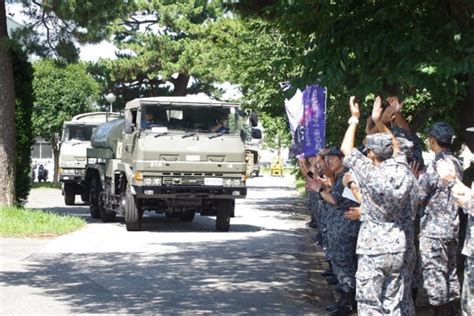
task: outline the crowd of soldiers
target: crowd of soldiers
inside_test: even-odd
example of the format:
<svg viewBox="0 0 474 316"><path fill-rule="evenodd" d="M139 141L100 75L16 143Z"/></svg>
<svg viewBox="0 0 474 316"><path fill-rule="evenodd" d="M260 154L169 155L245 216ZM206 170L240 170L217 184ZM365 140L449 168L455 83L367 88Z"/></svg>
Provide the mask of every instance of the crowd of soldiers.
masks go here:
<svg viewBox="0 0 474 316"><path fill-rule="evenodd" d="M300 167L307 180L306 186L312 217L311 226L318 228L317 242L322 246L331 268L323 273L329 283L335 285L339 294L339 300L326 308L333 315L347 315L356 311L361 315L414 315L418 289L424 288L431 308L435 315L474 315L474 247L471 235L474 228L474 204L472 191L462 183L462 169L459 162L449 151L455 132L446 122L435 122L429 132L429 147L436 155L428 165L424 166L420 141L415 133L411 133L407 122L401 113L402 106L397 97L390 97L385 101L376 96L371 115L366 124L366 136L360 148L354 148L357 127L360 117L359 104L354 96L348 102L351 115L342 144L323 150L315 157L300 160ZM461 299L461 288L457 274L457 254L459 239L459 206L469 216L463 252L466 257Z"/></svg>

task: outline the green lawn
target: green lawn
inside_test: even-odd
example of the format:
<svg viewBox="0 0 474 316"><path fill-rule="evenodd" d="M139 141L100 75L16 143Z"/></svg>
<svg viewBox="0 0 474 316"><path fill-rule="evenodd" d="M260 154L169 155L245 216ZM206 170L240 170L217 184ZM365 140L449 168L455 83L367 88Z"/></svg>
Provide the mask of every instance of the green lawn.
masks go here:
<svg viewBox="0 0 474 316"><path fill-rule="evenodd" d="M35 182L31 184L31 188L33 189L44 188L51 188L60 189L61 187L61 183L56 183L56 184L52 182Z"/></svg>
<svg viewBox="0 0 474 316"><path fill-rule="evenodd" d="M53 237L72 232L84 226L86 223L84 219L74 216L65 216L46 211L34 210L15 207L0 207L0 237Z"/></svg>

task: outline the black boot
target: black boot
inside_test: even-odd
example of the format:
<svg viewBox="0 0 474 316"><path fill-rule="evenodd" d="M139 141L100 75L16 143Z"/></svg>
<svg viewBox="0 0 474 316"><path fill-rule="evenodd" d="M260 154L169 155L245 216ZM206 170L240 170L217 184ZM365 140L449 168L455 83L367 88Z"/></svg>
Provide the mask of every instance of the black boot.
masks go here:
<svg viewBox="0 0 474 316"><path fill-rule="evenodd" d="M416 302L418 290L417 288L413 288L411 289L412 291L412 297L413 301L413 305L416 309Z"/></svg>
<svg viewBox="0 0 474 316"><path fill-rule="evenodd" d="M351 292L341 292L338 304L337 309L331 312L331 316L345 316L349 315L352 311L351 304L351 299L352 295Z"/></svg>
<svg viewBox="0 0 474 316"><path fill-rule="evenodd" d="M448 303L437 306L431 306L433 310L434 314L432 315L437 316L449 316L449 310Z"/></svg>
<svg viewBox="0 0 474 316"><path fill-rule="evenodd" d="M450 301L448 304L448 312L450 316L456 316L460 315L460 309L461 309L460 305L460 301L458 300L453 300L455 301Z"/></svg>
<svg viewBox="0 0 474 316"><path fill-rule="evenodd" d="M352 290L350 294L351 294L350 303L351 307L353 312L356 312L357 310L357 302L355 298L355 294L356 294L355 290Z"/></svg>

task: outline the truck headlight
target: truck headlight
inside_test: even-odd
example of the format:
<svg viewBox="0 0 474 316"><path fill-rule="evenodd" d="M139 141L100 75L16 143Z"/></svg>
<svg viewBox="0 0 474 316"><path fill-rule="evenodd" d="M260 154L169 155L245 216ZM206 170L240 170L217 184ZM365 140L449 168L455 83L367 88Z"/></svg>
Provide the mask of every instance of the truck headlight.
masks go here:
<svg viewBox="0 0 474 316"><path fill-rule="evenodd" d="M223 185L229 187L233 187L242 186L242 180L237 178L232 178L228 179L224 179Z"/></svg>
<svg viewBox="0 0 474 316"><path fill-rule="evenodd" d="M76 170L74 169L63 169L61 174L68 175L72 175L76 174Z"/></svg>
<svg viewBox="0 0 474 316"><path fill-rule="evenodd" d="M144 177L143 180L144 185L151 186L160 186L162 182L161 179L161 177Z"/></svg>
<svg viewBox="0 0 474 316"><path fill-rule="evenodd" d="M95 158L88 158L88 163L91 164L95 164L97 161L97 159Z"/></svg>

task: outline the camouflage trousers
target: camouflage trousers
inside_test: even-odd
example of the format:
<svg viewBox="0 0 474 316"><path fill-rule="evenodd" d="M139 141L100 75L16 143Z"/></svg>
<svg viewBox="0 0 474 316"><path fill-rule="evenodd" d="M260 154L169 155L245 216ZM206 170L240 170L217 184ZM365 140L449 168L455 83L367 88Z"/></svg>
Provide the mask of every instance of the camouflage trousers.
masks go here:
<svg viewBox="0 0 474 316"><path fill-rule="evenodd" d="M462 316L469 316L474 315L474 257L466 257L463 286L461 303L462 305Z"/></svg>
<svg viewBox="0 0 474 316"><path fill-rule="evenodd" d="M405 253L393 253L391 254L369 255L359 255L358 262L358 267L356 275L356 298L358 305L358 316L367 315L411 315L406 307L404 308L402 302L407 295L406 291L410 292L409 286L407 282L408 271L405 265Z"/></svg>
<svg viewBox="0 0 474 316"><path fill-rule="evenodd" d="M460 297L460 286L456 271L456 266L458 243L457 239L443 240L445 239L432 238L420 236L420 252L423 281L423 286L427 292L429 304L435 306L445 304Z"/></svg>
<svg viewBox="0 0 474 316"><path fill-rule="evenodd" d="M312 191L308 192L308 207L310 211L312 217L316 222L319 228L319 221L320 217L319 212L319 204L320 204L316 195L318 193L314 192L310 192Z"/></svg>
<svg viewBox="0 0 474 316"><path fill-rule="evenodd" d="M331 255L331 262L335 276L342 290L347 293L355 290L355 274L357 270L357 257L356 253L357 237L359 222L355 222L344 218L344 212L339 210L334 212L330 227L328 225L328 248Z"/></svg>
<svg viewBox="0 0 474 316"><path fill-rule="evenodd" d="M320 202L319 214L319 228L321 235L321 239L322 247L325 252L326 258L330 260L331 256L329 249L328 242L329 244L328 237L328 226L329 214L328 207L324 202Z"/></svg>

